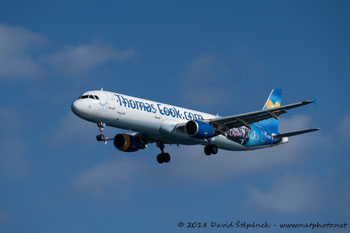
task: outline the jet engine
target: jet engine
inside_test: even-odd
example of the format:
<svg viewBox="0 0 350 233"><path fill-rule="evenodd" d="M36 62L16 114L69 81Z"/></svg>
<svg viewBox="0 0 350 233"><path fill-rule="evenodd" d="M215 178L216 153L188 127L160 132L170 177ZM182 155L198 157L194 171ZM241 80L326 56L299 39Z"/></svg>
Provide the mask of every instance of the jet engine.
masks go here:
<svg viewBox="0 0 350 233"><path fill-rule="evenodd" d="M143 149L145 148L145 144L140 140L140 138L135 135L128 134L124 133L126 134L117 134L114 138L114 144L117 149L126 152L134 152L140 150L138 149Z"/></svg>
<svg viewBox="0 0 350 233"><path fill-rule="evenodd" d="M214 135L214 131L213 127L209 124L198 120L191 120L186 123L185 127L187 135L188 135L195 138L202 139L207 139L213 136Z"/></svg>

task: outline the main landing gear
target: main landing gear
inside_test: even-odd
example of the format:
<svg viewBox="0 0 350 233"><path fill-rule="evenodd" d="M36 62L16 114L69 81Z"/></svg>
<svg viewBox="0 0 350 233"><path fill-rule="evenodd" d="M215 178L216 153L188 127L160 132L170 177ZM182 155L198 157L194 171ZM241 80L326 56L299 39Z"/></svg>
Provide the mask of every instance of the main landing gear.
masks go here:
<svg viewBox="0 0 350 233"><path fill-rule="evenodd" d="M208 156L212 154L217 154L218 152L218 147L216 145L212 144L209 144L205 146L204 149L205 154Z"/></svg>
<svg viewBox="0 0 350 233"><path fill-rule="evenodd" d="M157 147L159 147L161 151L161 153L157 155L157 159L158 163L162 164L163 163L168 163L170 161L170 157L169 153L165 153L164 150L164 143L160 142L157 142Z"/></svg>
<svg viewBox="0 0 350 233"><path fill-rule="evenodd" d="M96 136L97 141L105 141L105 137L103 133L105 124L101 122L97 123L97 125L99 129L100 134Z"/></svg>

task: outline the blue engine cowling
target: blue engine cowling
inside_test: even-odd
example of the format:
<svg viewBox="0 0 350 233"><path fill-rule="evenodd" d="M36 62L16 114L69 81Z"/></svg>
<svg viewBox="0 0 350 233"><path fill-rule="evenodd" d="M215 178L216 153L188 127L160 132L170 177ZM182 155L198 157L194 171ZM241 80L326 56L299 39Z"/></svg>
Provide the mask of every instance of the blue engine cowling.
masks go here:
<svg viewBox="0 0 350 233"><path fill-rule="evenodd" d="M198 120L191 120L187 122L185 126L186 130L186 132L189 136L200 139L207 139L213 136L214 135L214 131L213 127L209 124Z"/></svg>
<svg viewBox="0 0 350 233"><path fill-rule="evenodd" d="M134 152L140 150L138 149L143 149L145 148L145 144L140 140L140 138L134 135L124 134L117 134L114 138L114 144L117 149L126 152Z"/></svg>

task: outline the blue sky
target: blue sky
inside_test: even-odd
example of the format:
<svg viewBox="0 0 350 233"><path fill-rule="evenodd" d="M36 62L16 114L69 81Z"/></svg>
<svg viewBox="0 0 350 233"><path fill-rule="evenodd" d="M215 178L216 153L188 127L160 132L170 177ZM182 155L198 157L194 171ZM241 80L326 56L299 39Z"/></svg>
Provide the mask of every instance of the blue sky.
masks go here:
<svg viewBox="0 0 350 233"><path fill-rule="evenodd" d="M2 1L0 9L0 82L1 88L0 125L0 232L185 232L190 230L177 228L178 221L232 221L239 220L278 223L302 223L310 221L348 222L350 217L349 153L350 119L349 96L350 52L349 3L345 1L163 1L156 2L78 1ZM111 144L106 146L94 140L98 131L95 125L79 119L70 112L70 104L84 91L103 88L108 90L221 115L235 114L261 109L272 87L283 88L283 104L317 98L317 105L292 110L281 118L280 132L319 127L322 131L289 139L290 143L276 148L247 152L233 152L219 151L218 156L205 157L201 146L187 147L168 146L167 150L172 156L172 162L163 166L156 163L157 148L151 144L147 150L130 153L118 152ZM124 131L107 127L106 136Z"/></svg>

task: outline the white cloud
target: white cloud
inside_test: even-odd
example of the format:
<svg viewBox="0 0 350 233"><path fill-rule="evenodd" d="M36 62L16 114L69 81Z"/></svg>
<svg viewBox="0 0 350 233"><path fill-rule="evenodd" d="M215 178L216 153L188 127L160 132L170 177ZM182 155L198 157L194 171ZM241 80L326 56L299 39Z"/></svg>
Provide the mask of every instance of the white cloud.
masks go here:
<svg viewBox="0 0 350 233"><path fill-rule="evenodd" d="M224 73L225 69L225 68L219 58L213 55L209 54L202 54L202 55L194 59L191 63L187 68L185 75L187 83L188 82L196 82L201 81L203 82L214 81L214 82L221 78L220 74Z"/></svg>
<svg viewBox="0 0 350 233"><path fill-rule="evenodd" d="M73 191L85 197L94 198L101 200L108 200L116 197L122 199L127 198L130 192L135 175L141 173L141 166L136 162L125 159L116 158L114 159L109 159L100 164L98 164L91 168L82 171L73 179L72 186Z"/></svg>
<svg viewBox="0 0 350 233"><path fill-rule="evenodd" d="M226 51L226 53L218 55L213 53L205 53L193 59L186 68L184 72L181 76L182 81L181 88L183 93L182 97L187 101L201 107L203 106L208 107L216 106L219 104L224 104L232 107L237 106L241 106L243 102L248 103L254 101L248 90L258 91L257 88L261 82L266 81L266 67L263 61L246 49L242 48L238 48ZM255 84L255 86L251 85L253 79ZM232 80L236 80L233 85L232 84ZM232 85L227 86L228 82ZM235 96L232 95L234 92Z"/></svg>
<svg viewBox="0 0 350 233"><path fill-rule="evenodd" d="M286 175L281 178L275 181L271 187L266 191L262 191L256 188L248 187L249 198L249 202L255 203L261 208L265 210L273 211L273 212L290 214L291 213L297 213L303 211L307 211L313 209L317 204L321 198L320 193L317 186L317 182L314 178L297 175Z"/></svg>
<svg viewBox="0 0 350 233"><path fill-rule="evenodd" d="M187 89L184 93L182 97L186 100L186 103L190 102L195 105L199 107L212 106L214 106L220 103L225 100L230 99L231 94L223 89L218 87L199 87L194 85L193 87Z"/></svg>
<svg viewBox="0 0 350 233"><path fill-rule="evenodd" d="M311 119L309 116L301 114L296 114L298 115L292 115L294 116L284 118L283 115L279 123L279 131L283 133L283 132L287 132L301 130L309 127L311 123Z"/></svg>
<svg viewBox="0 0 350 233"><path fill-rule="evenodd" d="M343 118L338 128L338 132L339 132L341 137L345 140L349 140L348 139L350 136L350 114L346 114Z"/></svg>
<svg viewBox="0 0 350 233"><path fill-rule="evenodd" d="M20 122L16 113L11 109L6 108L2 107L0 111L0 122L4 122L0 126L0 133L1 137L0 146L0 177L5 177L5 178L17 176L22 175L27 171L29 163L23 156L24 147L24 143L18 136L20 131L18 126Z"/></svg>
<svg viewBox="0 0 350 233"><path fill-rule="evenodd" d="M136 56L137 52L133 49L123 50L118 49L112 45L101 41L97 41L89 44L73 46L67 46L63 49L55 53L41 58L42 61L50 66L63 73L69 75L74 75L89 71L97 67L110 61L123 62L128 60Z"/></svg>
<svg viewBox="0 0 350 233"><path fill-rule="evenodd" d="M220 181L234 177L271 170L284 164L292 163L307 155L309 149L313 148L318 139L311 139L310 134L308 144L304 141L307 136L293 137L289 143L284 145L260 150L240 152L219 150L219 155L205 156L203 150L203 146L183 146L179 147L171 146L166 146L166 151L172 155L171 163L156 169L137 160L126 158L117 158L107 160L91 168L84 170L77 175L72 182L72 186L75 192L82 196L90 197L101 200L112 199L115 195L118 198L126 198L132 190L136 175L142 173L145 178L149 181L157 183L163 183L163 180L169 181L180 180L205 184ZM280 121L284 122L281 127L283 132L308 128L311 121L309 117L302 115L297 115ZM63 138L66 133L64 129L69 129L72 124L76 127L75 120L68 115L62 122L58 135ZM79 134L92 134L87 132L83 133L84 126L79 126L78 132L72 131L70 134L72 138Z"/></svg>
<svg viewBox="0 0 350 233"><path fill-rule="evenodd" d="M222 78L223 74L225 73L226 69L222 62L216 56L209 54L203 54L192 61L182 76L183 96L182 96L187 102L191 102L197 106L211 106L216 104L230 97L230 92L226 91L224 87L219 87L218 83Z"/></svg>
<svg viewBox="0 0 350 233"><path fill-rule="evenodd" d="M79 44L75 46L69 45L53 54L46 54L37 50L48 40L43 36L18 26L12 26L5 24L0 24L0 79L6 79L36 77L52 71L52 68L56 72L71 76L80 75L90 71L108 62L117 62L121 63L133 58L137 55L136 50L132 49L121 50L112 45L102 41L97 41L87 44Z"/></svg>
<svg viewBox="0 0 350 233"><path fill-rule="evenodd" d="M174 150L171 148L167 150L174 154L171 162L175 165L169 168L168 175L176 177L187 177L188 179L206 183L229 178L234 176L253 173L261 171L265 171L277 166L294 162L308 154L309 150L315 146L318 142L319 136L309 134L308 136L304 135L291 137L289 143L275 147L252 151L231 151L219 150L218 155L205 156L203 150L204 146L183 146ZM302 115L297 115L281 120L281 132L285 132L308 128L311 121L309 117ZM307 143L304 142L307 137Z"/></svg>
<svg viewBox="0 0 350 233"><path fill-rule="evenodd" d="M46 42L45 37L35 33L31 32L24 28L17 26L18 27L13 27L6 24L0 24L0 79L8 79L22 77L31 77L35 76L40 75L42 71L40 65L34 56L30 53L32 49L36 49Z"/></svg>

